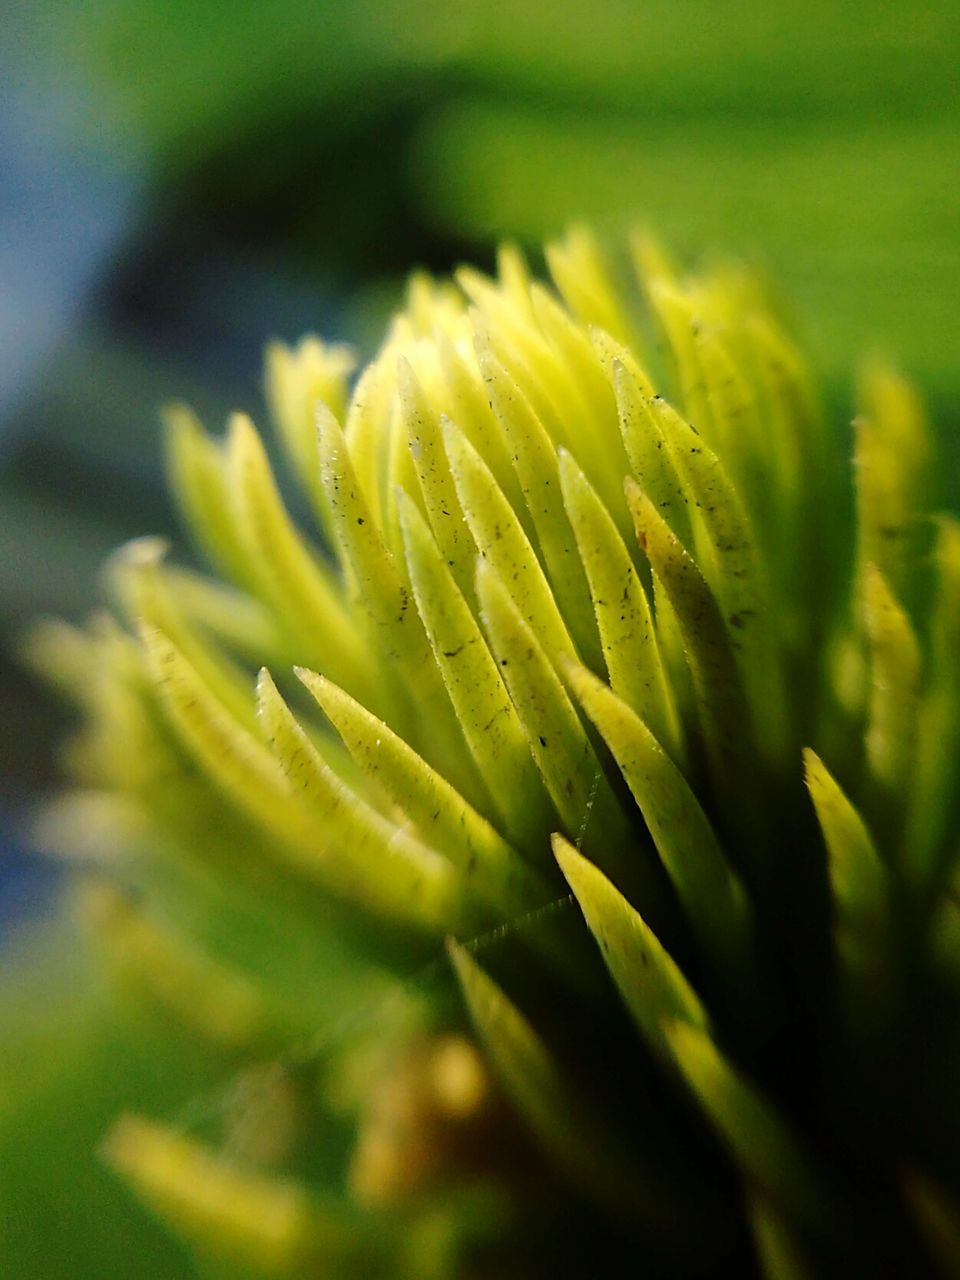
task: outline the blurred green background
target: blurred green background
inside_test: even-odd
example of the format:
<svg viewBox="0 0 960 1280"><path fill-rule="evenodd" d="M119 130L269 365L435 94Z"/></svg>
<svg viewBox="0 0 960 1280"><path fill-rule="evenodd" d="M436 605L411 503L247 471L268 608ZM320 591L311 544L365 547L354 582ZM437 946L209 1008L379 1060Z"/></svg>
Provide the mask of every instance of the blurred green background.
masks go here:
<svg viewBox="0 0 960 1280"><path fill-rule="evenodd" d="M51 893L55 878L29 857L23 823L38 795L53 784L60 717L22 672L13 649L22 626L40 611L80 616L96 597L99 561L121 539L175 527L162 482L156 408L166 398L189 398L212 423L237 406L262 419L259 368L262 341L312 330L369 347L410 265L442 271L468 257L489 266L497 237L512 236L531 248L575 218L589 218L612 233L640 219L682 255L729 249L778 280L822 376L838 432L847 429L851 367L863 352L892 352L924 390L946 446L948 491L956 502L960 392L960 6L953 0L908 3L742 0L599 0L517 4L499 0L236 0L232 4L151 0L41 0L5 7L0 48L0 467L0 926L10 930ZM159 1045L132 1052L114 1022L73 1017L65 1040L49 1026L93 998L93 978L37 1025L24 1018L21 975L0 996L18 1035L17 1063L1 1076L0 1147L17 1150L0 1183L0 1274L18 1276L192 1275L186 1259L146 1231L85 1153L121 1097L158 1113L204 1075L204 1065L164 1066ZM42 1061L29 1109L13 1105L24 1064ZM150 1250L132 1270L121 1266L130 1231ZM89 1203L119 1225L89 1229ZM64 951L46 945L49 969L60 972Z"/></svg>

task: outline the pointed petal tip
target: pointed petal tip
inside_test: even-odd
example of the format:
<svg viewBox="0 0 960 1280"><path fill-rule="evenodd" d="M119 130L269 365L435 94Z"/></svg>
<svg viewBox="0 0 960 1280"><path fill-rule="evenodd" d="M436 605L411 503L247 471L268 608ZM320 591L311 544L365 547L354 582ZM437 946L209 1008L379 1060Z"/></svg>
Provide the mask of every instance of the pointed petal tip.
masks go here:
<svg viewBox="0 0 960 1280"><path fill-rule="evenodd" d="M229 415L227 423L227 437L230 442L246 444L252 443L261 444L260 437L252 420L248 414L238 411L234 411Z"/></svg>
<svg viewBox="0 0 960 1280"><path fill-rule="evenodd" d="M317 672L305 666L295 664L293 668L294 674L301 683L310 690L317 689L322 689L326 683L325 678Z"/></svg>
<svg viewBox="0 0 960 1280"><path fill-rule="evenodd" d="M574 881L579 880L584 866L588 861L576 846L565 836L559 832L553 832L550 837L551 848L554 856L565 878L575 892Z"/></svg>
<svg viewBox="0 0 960 1280"><path fill-rule="evenodd" d="M444 941L445 950L461 987L466 987L473 976L479 971L479 967L473 959L467 948L452 935L447 935Z"/></svg>
<svg viewBox="0 0 960 1280"><path fill-rule="evenodd" d="M131 539L113 551L107 562L108 566L115 565L124 565L135 566L157 564L165 558L170 548L170 540L158 535L145 535Z"/></svg>
<svg viewBox="0 0 960 1280"><path fill-rule="evenodd" d="M316 402L314 409L314 419L318 432L326 428L334 427L341 430L340 423L330 406L323 399Z"/></svg>
<svg viewBox="0 0 960 1280"><path fill-rule="evenodd" d="M270 672L264 664L258 671L256 682L256 691L258 702L263 696L278 693L276 685Z"/></svg>
<svg viewBox="0 0 960 1280"><path fill-rule="evenodd" d="M643 500L645 496L643 488L637 480L633 476L628 474L624 478L623 485L625 495L628 501L639 503Z"/></svg>
<svg viewBox="0 0 960 1280"><path fill-rule="evenodd" d="M823 769L823 762L817 753L811 748L806 746L802 748L801 754L803 765L805 779L809 787L811 776L817 771Z"/></svg>

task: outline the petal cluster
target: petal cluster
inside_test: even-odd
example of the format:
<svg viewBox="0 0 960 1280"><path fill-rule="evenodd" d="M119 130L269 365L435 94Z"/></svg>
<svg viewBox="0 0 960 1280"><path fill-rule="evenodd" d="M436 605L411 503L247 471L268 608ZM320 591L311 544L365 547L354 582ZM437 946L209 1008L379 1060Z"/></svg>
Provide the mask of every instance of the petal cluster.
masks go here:
<svg viewBox="0 0 960 1280"><path fill-rule="evenodd" d="M710 1274L717 1257L771 1276L866 1273L960 1258L950 1059L960 1045L955 813L960 732L960 525L935 513L934 443L914 392L886 367L863 374L850 499L831 431L804 363L759 282L727 264L686 276L642 235L614 260L580 229L546 250L554 289L536 281L515 249L502 250L494 279L465 268L451 284L416 276L378 354L352 385L350 353L314 340L268 350L267 389L278 442L300 491L286 503L260 434L241 414L217 440L180 406L167 414L170 479L193 538L217 577L171 566L156 539L126 546L107 569L116 609L79 631L54 623L37 630L33 653L85 711L68 759L77 786L46 815L46 840L99 868L90 915L126 977L180 1018L210 1007L210 1032L242 1054L282 1051L336 1015L390 998L405 967L433 956L445 936L477 1036L503 1089L588 1219L663 1274ZM325 1215L300 1188L216 1168L216 1156L132 1119L118 1129L112 1154L147 1200L193 1237L238 1244L262 1198L264 1269L302 1275L333 1264ZM441 1248L421 1210L400 1251L378 1239L375 1267L392 1274L454 1274L475 1219L451 1199ZM352 1256L333 1250L345 1274L373 1274L366 1217ZM428 994L403 1016L421 1030L451 1019ZM521 938L488 966L477 939ZM559 919L571 893L586 923Z"/></svg>

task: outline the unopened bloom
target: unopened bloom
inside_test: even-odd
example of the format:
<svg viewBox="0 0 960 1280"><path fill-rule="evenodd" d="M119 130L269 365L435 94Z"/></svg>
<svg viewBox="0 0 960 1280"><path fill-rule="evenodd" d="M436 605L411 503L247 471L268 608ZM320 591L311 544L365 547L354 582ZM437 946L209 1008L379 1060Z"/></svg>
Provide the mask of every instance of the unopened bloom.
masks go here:
<svg viewBox="0 0 960 1280"><path fill-rule="evenodd" d="M349 353L313 339L268 351L268 392L278 438L314 520L309 532L289 515L257 428L238 414L218 441L183 407L169 411L170 478L191 532L220 582L169 565L156 540L134 542L109 567L116 608L79 632L55 625L38 632L35 651L85 711L69 760L77 786L46 819L51 843L82 844L100 870L83 901L112 958L140 991L235 1056L299 1063L299 1085L275 1097L291 1152L220 1151L133 1117L117 1126L108 1152L145 1199L197 1244L277 1274L444 1275L513 1256L528 1274L596 1274L596 1256L666 1274L866 1275L959 1264L954 1063L960 1027L955 798L960 722L960 526L931 512L934 444L913 391L885 368L864 375L855 440L855 505L836 478L833 443L806 366L753 278L728 266L685 277L638 237L631 269L610 267L587 232L547 248L554 289L533 280L518 253L504 249L495 280L465 269L451 285L416 277L379 353L351 387ZM335 1127L349 1113L359 1133L352 1155L312 1160L294 1152L302 1113ZM462 1011L436 977L408 996L401 980L432 966L445 938L463 991ZM492 1159L483 1142L513 1130L530 1132L550 1173L531 1178L530 1154ZM393 1045L393 1067L364 1069L363 1039ZM487 1070L514 1108L506 1120Z"/></svg>

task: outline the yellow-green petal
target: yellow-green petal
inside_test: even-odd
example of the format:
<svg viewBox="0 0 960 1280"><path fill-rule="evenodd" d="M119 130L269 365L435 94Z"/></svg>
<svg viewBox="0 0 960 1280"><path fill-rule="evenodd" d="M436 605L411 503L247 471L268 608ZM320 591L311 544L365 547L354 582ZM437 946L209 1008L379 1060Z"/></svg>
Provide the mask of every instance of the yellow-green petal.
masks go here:
<svg viewBox="0 0 960 1280"><path fill-rule="evenodd" d="M627 860L629 828L576 711L539 642L489 562L480 559L477 570L477 589L484 625L537 764L567 834L576 840L581 833L585 843L607 866L622 867Z"/></svg>
<svg viewBox="0 0 960 1280"><path fill-rule="evenodd" d="M570 666L567 673L571 686L612 753L639 806L658 851L696 935L708 954L722 966L733 965L739 974L750 944L749 912L744 890L731 868L706 815L680 771L637 714L585 668Z"/></svg>
<svg viewBox="0 0 960 1280"><path fill-rule="evenodd" d="M709 1026L706 1010L679 968L644 919L599 870L562 836L555 835L552 840L554 853L602 953L603 958L629 1011L652 1049L662 1055L668 1052L663 1031L665 1023L683 1020L705 1029Z"/></svg>
<svg viewBox="0 0 960 1280"><path fill-rule="evenodd" d="M614 691L633 708L676 759L682 759L683 753L680 726L669 683L660 658L653 620L646 592L611 516L570 453L560 451L560 480L565 506L575 534L578 550L587 574L607 672Z"/></svg>
<svg viewBox="0 0 960 1280"><path fill-rule="evenodd" d="M525 866L520 857L482 816L469 806L462 796L385 724L330 681L299 667L296 672L336 729L359 767L411 819L429 847L445 850L451 863L462 871L465 891L472 890L508 918L549 895L546 886Z"/></svg>
<svg viewBox="0 0 960 1280"><path fill-rule="evenodd" d="M538 854L543 860L542 831L553 823L556 814L545 791L518 715L477 621L457 587L423 519L412 502L401 500L399 507L409 575L418 608L461 729L507 836L526 852Z"/></svg>

